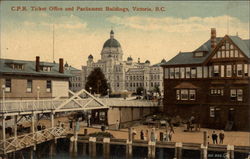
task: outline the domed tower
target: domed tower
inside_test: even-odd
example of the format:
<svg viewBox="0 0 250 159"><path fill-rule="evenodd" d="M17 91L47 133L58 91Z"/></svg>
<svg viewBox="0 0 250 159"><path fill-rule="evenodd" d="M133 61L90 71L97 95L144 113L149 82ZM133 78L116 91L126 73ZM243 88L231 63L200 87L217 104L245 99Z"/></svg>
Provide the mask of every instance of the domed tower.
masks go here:
<svg viewBox="0 0 250 159"><path fill-rule="evenodd" d="M90 66L93 62L93 55L91 53L88 57L87 66Z"/></svg>
<svg viewBox="0 0 250 159"><path fill-rule="evenodd" d="M122 61L123 54L120 43L119 42L119 41L114 38L114 32L112 29L110 32L110 39L109 39L104 43L103 48L101 52L101 59L106 61L107 60L110 58L111 58L117 61Z"/></svg>

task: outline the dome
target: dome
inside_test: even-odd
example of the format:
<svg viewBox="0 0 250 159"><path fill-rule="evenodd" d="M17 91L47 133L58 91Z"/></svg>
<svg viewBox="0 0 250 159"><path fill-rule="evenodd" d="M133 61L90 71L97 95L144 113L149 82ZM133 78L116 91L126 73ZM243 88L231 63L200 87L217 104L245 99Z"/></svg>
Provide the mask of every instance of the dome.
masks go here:
<svg viewBox="0 0 250 159"><path fill-rule="evenodd" d="M68 63L66 62L64 66L65 67L69 67Z"/></svg>
<svg viewBox="0 0 250 159"><path fill-rule="evenodd" d="M120 43L115 39L109 39L104 43L103 48L108 47L112 47L116 48L121 47Z"/></svg>
<svg viewBox="0 0 250 159"><path fill-rule="evenodd" d="M133 61L132 57L131 56L127 58L127 61Z"/></svg>
<svg viewBox="0 0 250 159"><path fill-rule="evenodd" d="M145 63L150 63L150 61L148 60L146 60Z"/></svg>
<svg viewBox="0 0 250 159"><path fill-rule="evenodd" d="M93 59L93 57L91 53L88 57L88 59Z"/></svg>

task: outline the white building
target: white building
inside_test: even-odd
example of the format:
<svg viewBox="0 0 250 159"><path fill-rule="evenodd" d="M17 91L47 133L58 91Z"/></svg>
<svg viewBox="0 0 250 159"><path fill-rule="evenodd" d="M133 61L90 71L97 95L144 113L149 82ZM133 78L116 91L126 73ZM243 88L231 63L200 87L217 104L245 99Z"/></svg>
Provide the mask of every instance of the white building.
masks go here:
<svg viewBox="0 0 250 159"><path fill-rule="evenodd" d="M108 82L112 92L118 92L126 90L130 91L135 92L138 87L143 87L147 91L151 91L156 87L154 86L159 86L160 90L163 91L163 71L161 67L160 68L160 63L155 65L150 65L150 61L146 60L145 63L140 62L140 59L136 62L133 61L132 57L128 57L126 61L123 61L123 53L120 42L114 38L114 33L112 29L110 33L110 37L104 44L101 53L101 59L95 62L92 55L88 55L87 66L82 66L82 77L83 89L87 81L88 76L94 68L99 67L101 68Z"/></svg>

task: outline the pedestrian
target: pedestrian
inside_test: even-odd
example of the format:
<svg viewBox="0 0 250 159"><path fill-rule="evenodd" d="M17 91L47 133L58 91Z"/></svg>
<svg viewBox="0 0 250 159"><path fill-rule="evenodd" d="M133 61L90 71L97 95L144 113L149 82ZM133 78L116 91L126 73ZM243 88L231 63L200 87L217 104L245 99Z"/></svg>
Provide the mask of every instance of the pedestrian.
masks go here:
<svg viewBox="0 0 250 159"><path fill-rule="evenodd" d="M144 140L144 134L143 130L141 130L140 135L140 139L143 140Z"/></svg>
<svg viewBox="0 0 250 159"><path fill-rule="evenodd" d="M73 127L73 121L71 119L69 122L70 126L70 129L74 128Z"/></svg>
<svg viewBox="0 0 250 159"><path fill-rule="evenodd" d="M116 130L119 130L120 127L120 123L118 119L116 122Z"/></svg>
<svg viewBox="0 0 250 159"><path fill-rule="evenodd" d="M88 114L88 127L92 126L91 125L91 114Z"/></svg>
<svg viewBox="0 0 250 159"><path fill-rule="evenodd" d="M218 135L214 132L216 131L213 131L212 136L213 144L217 144L218 142L217 141Z"/></svg>
<svg viewBox="0 0 250 159"><path fill-rule="evenodd" d="M168 131L166 131L168 130L164 131L163 136L163 140L166 142L170 141L169 140L168 135Z"/></svg>
<svg viewBox="0 0 250 159"><path fill-rule="evenodd" d="M138 133L136 131L133 127L132 129L132 140L136 139L135 138L135 135Z"/></svg>
<svg viewBox="0 0 250 159"><path fill-rule="evenodd" d="M224 137L225 137L223 129L219 134L220 144L223 144Z"/></svg>
<svg viewBox="0 0 250 159"><path fill-rule="evenodd" d="M155 128L152 128L150 136L151 138L151 142L156 142L157 136L156 138Z"/></svg>
<svg viewBox="0 0 250 159"><path fill-rule="evenodd" d="M147 129L145 133L144 140L146 140L147 142L148 138L148 131Z"/></svg>
<svg viewBox="0 0 250 159"><path fill-rule="evenodd" d="M173 132L171 130L167 132L168 141L171 141L172 140L172 136Z"/></svg>

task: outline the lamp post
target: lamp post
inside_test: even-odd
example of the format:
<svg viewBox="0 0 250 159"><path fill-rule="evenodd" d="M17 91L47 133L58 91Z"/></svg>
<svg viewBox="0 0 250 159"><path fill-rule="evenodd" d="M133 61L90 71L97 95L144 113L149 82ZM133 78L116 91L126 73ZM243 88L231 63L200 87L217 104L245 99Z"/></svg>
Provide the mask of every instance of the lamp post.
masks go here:
<svg viewBox="0 0 250 159"><path fill-rule="evenodd" d="M5 87L6 89L5 85L2 85L2 111L4 111L5 97Z"/></svg>
<svg viewBox="0 0 250 159"><path fill-rule="evenodd" d="M40 90L40 86L37 86L37 100L39 100Z"/></svg>
<svg viewBox="0 0 250 159"><path fill-rule="evenodd" d="M109 89L107 89L107 94L109 99Z"/></svg>
<svg viewBox="0 0 250 159"><path fill-rule="evenodd" d="M92 93L92 87L89 87L90 93L91 95Z"/></svg>

